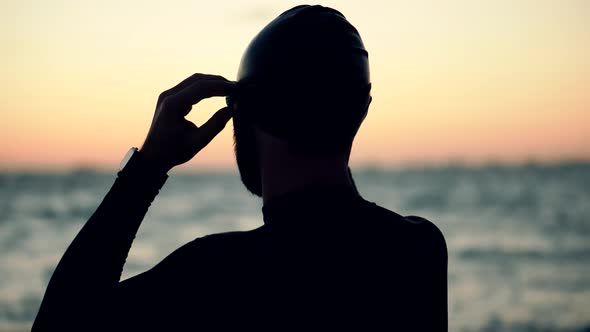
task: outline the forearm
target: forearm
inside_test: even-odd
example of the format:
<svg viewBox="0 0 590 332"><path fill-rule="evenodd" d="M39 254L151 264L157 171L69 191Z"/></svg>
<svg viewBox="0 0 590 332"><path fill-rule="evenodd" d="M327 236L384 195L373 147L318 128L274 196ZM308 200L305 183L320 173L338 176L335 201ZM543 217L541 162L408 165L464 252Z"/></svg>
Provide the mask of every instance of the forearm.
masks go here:
<svg viewBox="0 0 590 332"><path fill-rule="evenodd" d="M128 159L131 166L126 166L97 210L70 245L57 267L51 279L33 327L34 331L52 331L100 329L100 325L109 326L108 321L113 319L107 310L117 298L115 291L129 250L138 228L150 204L167 178L165 174L170 169L191 159L221 131L232 116L230 109L224 106L200 127L184 118L194 105L204 98L216 96L226 96L230 88L236 83L215 75L195 74L160 95L149 132L137 158ZM85 326L75 326L82 322Z"/></svg>
<svg viewBox="0 0 590 332"><path fill-rule="evenodd" d="M32 330L55 330L64 328L77 320L92 325L93 315L103 316L101 312L110 305L109 300L119 281L127 255L137 231L149 206L157 194L166 177L150 178L143 174L121 172L119 176L99 207L84 226L66 251L55 270L48 286L40 309Z"/></svg>

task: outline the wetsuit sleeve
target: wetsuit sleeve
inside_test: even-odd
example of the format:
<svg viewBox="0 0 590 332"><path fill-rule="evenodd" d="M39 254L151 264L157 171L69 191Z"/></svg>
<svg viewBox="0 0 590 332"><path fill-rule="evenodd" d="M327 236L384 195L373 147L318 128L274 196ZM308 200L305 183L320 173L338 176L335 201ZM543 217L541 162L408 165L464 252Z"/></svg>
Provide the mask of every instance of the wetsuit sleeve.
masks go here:
<svg viewBox="0 0 590 332"><path fill-rule="evenodd" d="M54 271L48 286L39 311L33 325L32 331L79 331L100 330L109 325L110 310L129 249L148 208L167 178L167 176L134 171L122 171L98 208L83 227L68 248Z"/></svg>

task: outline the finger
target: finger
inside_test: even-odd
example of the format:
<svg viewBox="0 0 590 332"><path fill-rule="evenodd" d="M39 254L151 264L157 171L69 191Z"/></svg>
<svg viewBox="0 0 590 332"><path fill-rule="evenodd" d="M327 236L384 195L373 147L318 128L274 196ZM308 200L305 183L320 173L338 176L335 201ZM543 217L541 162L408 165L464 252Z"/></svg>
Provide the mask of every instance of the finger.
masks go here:
<svg viewBox="0 0 590 332"><path fill-rule="evenodd" d="M158 99L158 104L163 100L168 97L180 91L195 82L203 80L224 80L230 82L222 76L218 75L214 75L198 73L195 73L182 81L175 86L161 93Z"/></svg>
<svg viewBox="0 0 590 332"><path fill-rule="evenodd" d="M197 103L203 99L215 96L223 96L227 95L229 90L235 83L229 81L216 79L218 80L200 80L191 84L172 96L166 98L167 107L172 108L168 111L180 114L182 116L184 116L190 112L191 106Z"/></svg>
<svg viewBox="0 0 590 332"><path fill-rule="evenodd" d="M211 142L215 136L217 136L224 128L227 123L232 117L232 113L228 107L224 107L218 111L206 122L201 126L192 139L195 146L200 150Z"/></svg>

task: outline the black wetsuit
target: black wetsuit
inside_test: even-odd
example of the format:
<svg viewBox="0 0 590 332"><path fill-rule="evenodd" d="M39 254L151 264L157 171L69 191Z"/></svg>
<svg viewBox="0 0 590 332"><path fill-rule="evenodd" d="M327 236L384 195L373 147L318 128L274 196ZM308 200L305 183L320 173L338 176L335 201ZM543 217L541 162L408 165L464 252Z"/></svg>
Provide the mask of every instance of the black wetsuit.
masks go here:
<svg viewBox="0 0 590 332"><path fill-rule="evenodd" d="M149 206L166 178L148 179L121 174L102 203L71 244L54 272L32 331L146 331L308 331L312 330L331 331L353 330L362 331L447 331L447 252L443 236L431 222L417 217L404 217L364 200L352 189L344 187L311 188L273 199L263 206L264 225L252 231L215 234L199 238L178 249L149 271L121 282L119 281L125 260L136 232Z"/></svg>

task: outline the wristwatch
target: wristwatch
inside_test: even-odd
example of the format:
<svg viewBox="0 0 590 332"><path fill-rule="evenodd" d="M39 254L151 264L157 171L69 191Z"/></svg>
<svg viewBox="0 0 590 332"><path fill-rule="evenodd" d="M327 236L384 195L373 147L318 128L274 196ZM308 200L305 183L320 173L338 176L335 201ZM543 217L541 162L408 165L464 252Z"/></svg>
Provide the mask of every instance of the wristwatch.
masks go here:
<svg viewBox="0 0 590 332"><path fill-rule="evenodd" d="M121 161L120 164L119 171L123 171L132 158L137 157L139 152L139 149L136 147L131 147L124 157Z"/></svg>

